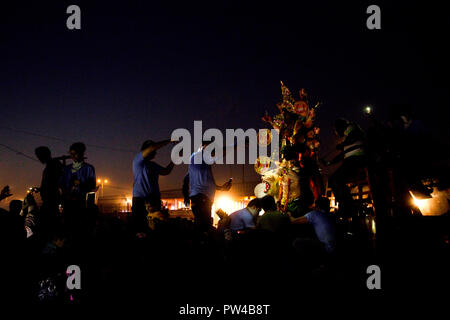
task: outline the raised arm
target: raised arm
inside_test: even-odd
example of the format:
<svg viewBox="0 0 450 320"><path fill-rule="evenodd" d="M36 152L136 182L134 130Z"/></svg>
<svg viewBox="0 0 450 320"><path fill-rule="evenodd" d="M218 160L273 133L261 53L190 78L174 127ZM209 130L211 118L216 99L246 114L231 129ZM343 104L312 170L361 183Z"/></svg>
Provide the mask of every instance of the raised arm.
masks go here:
<svg viewBox="0 0 450 320"><path fill-rule="evenodd" d="M9 186L8 185L6 186L1 190L0 195L0 201L12 195L10 192Z"/></svg>
<svg viewBox="0 0 450 320"><path fill-rule="evenodd" d="M232 185L232 179L231 179L226 182L226 183L222 185L217 185L216 183L216 190L221 191L229 191L231 189Z"/></svg>
<svg viewBox="0 0 450 320"><path fill-rule="evenodd" d="M162 169L161 168L160 175L164 176L170 174L174 167L174 163L171 161L167 166Z"/></svg>
<svg viewBox="0 0 450 320"><path fill-rule="evenodd" d="M169 138L168 140L164 140L159 142L157 142L154 144L141 151L143 158L147 158L151 153L163 147L171 142L171 141Z"/></svg>

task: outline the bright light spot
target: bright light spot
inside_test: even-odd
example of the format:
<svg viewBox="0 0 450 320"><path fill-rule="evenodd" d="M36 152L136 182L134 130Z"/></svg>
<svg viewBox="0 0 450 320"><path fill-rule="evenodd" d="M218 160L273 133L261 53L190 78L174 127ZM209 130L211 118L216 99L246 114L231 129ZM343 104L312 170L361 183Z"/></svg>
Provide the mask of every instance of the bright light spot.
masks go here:
<svg viewBox="0 0 450 320"><path fill-rule="evenodd" d="M367 106L364 108L364 112L368 114L370 114L372 111L372 107L371 106Z"/></svg>
<svg viewBox="0 0 450 320"><path fill-rule="evenodd" d="M106 179L105 178L104 183L108 183L108 180Z"/></svg>
<svg viewBox="0 0 450 320"><path fill-rule="evenodd" d="M411 191L410 193L413 199L413 204L418 207L422 215L427 216L431 216L429 215L435 216L445 214L450 208L449 202L450 198L450 189L440 191L433 187L433 191L431 194L432 198L426 199L417 199Z"/></svg>
<svg viewBox="0 0 450 320"><path fill-rule="evenodd" d="M215 213L220 209L229 215L234 212L239 210L245 208L248 202L250 201L245 198L234 199L227 195L220 195L216 197L212 207L211 216L213 219L213 225L216 226L218 222L218 217ZM251 199L255 197L250 197L247 199Z"/></svg>
<svg viewBox="0 0 450 320"><path fill-rule="evenodd" d="M418 199L413 196L412 193L411 194L413 198L413 202L415 206L419 208L419 210L423 211L420 209L425 207L423 206L425 206L427 201L429 200L427 199Z"/></svg>
<svg viewBox="0 0 450 320"><path fill-rule="evenodd" d="M99 179L98 178L97 183L101 183L101 179Z"/></svg>
<svg viewBox="0 0 450 320"><path fill-rule="evenodd" d="M227 196L220 196L222 197L218 198L216 206L217 209L221 209L227 213L227 214L231 214L233 211L233 200Z"/></svg>

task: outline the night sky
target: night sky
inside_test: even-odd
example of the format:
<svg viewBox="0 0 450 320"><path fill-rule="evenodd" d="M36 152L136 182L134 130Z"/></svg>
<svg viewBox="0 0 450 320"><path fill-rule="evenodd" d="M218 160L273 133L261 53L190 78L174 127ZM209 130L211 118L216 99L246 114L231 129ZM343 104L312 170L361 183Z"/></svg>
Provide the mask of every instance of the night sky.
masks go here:
<svg viewBox="0 0 450 320"><path fill-rule="evenodd" d="M332 148L332 122L337 117L343 116L365 125L362 109L365 104L372 104L379 119L385 119L390 105L394 103L409 103L437 139L448 141L449 73L448 14L439 4L428 1L419 6L410 1L392 3L376 1L298 1L290 2L194 1L175 2L131 1L71 1L22 1L15 5L2 3L0 37L1 48L0 53L0 143L34 157L34 147L48 145L55 156L67 154L70 143L80 141L87 143L87 161L95 166L98 177L107 177L112 183L106 194L130 194L132 183L131 161L145 139L161 140L168 138L175 128L193 129L193 120L203 120L203 128L264 128L261 117L267 109L272 115L281 96L279 80L283 81L295 94L303 87L308 90L310 102L323 101L318 117L322 137L324 154ZM27 186L39 185L43 166L0 145L0 185L9 184L16 199L23 197ZM187 167L183 165L175 168L170 176L160 178L161 190L180 188ZM375 3L381 7L382 30L366 29L366 7ZM81 7L81 30L67 30L66 25L66 7L75 3ZM216 167L215 171L217 183L224 183L231 175L240 183L242 170L240 166ZM156 161L164 165L169 162L170 148L166 147L156 156ZM258 179L251 166L247 166L245 176L247 181Z"/></svg>

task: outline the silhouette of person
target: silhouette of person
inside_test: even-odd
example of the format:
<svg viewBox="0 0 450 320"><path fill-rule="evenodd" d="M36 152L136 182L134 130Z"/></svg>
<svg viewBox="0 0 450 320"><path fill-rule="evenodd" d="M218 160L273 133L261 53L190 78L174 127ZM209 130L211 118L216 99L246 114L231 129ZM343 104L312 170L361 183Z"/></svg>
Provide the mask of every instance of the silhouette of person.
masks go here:
<svg viewBox="0 0 450 320"><path fill-rule="evenodd" d="M66 166L65 165L60 185L62 190L63 196L64 216L63 214L64 223L68 237L74 239L74 242L80 242L77 240L85 239L93 227L95 220L95 216L87 216L93 213L91 210L87 210L86 201L87 193L96 191L96 178L94 166L85 162L85 155L86 147L83 142L78 142L71 145L69 151L73 163Z"/></svg>
<svg viewBox="0 0 450 320"><path fill-rule="evenodd" d="M60 161L52 158L50 149L45 146L40 146L35 149L35 153L40 162L45 165L42 175L41 185L40 185L39 190L42 201L42 205L40 209L40 219L41 231L44 237L49 236L56 226L58 218L58 206L60 202L59 182L63 172L63 166Z"/></svg>

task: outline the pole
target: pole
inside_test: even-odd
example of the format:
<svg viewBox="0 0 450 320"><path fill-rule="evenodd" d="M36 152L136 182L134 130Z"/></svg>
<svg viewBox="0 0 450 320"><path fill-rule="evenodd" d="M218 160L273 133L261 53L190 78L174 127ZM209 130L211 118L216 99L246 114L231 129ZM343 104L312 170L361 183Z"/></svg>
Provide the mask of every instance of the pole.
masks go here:
<svg viewBox="0 0 450 320"><path fill-rule="evenodd" d="M242 195L245 195L245 164L243 164L242 167Z"/></svg>

